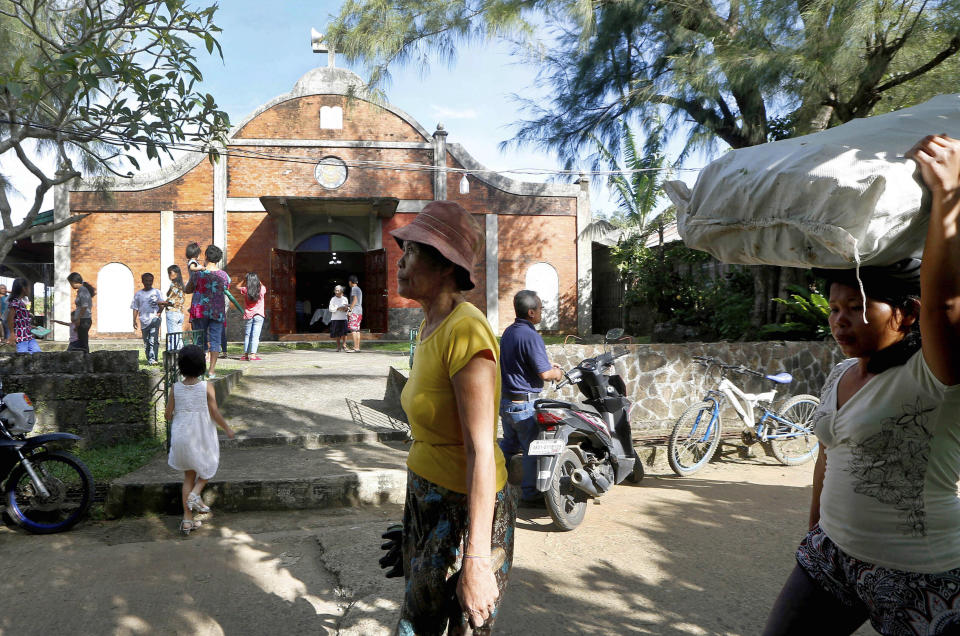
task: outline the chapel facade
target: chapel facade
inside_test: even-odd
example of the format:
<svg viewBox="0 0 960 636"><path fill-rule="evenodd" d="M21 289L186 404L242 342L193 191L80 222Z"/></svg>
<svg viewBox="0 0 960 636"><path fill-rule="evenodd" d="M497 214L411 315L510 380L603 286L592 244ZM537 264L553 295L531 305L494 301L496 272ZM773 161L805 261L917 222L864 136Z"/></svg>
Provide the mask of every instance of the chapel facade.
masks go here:
<svg viewBox="0 0 960 636"><path fill-rule="evenodd" d="M587 180L572 184L521 183L487 171L458 144L449 142L441 125L432 134L402 110L368 96L358 75L331 65L308 71L289 92L267 102L233 128L219 161L211 162L200 152L153 172L111 181L105 190L84 182L56 190L54 218L88 211L87 217L54 233L55 313L69 316L72 293L65 276L75 270L97 287L91 337L133 338L130 302L144 272L155 275L154 287L167 291L167 266L177 263L186 274L184 251L188 242L221 246L234 295L246 272L256 272L268 290L263 338L298 339L305 327L297 321L298 303L325 307L333 293L333 285L356 273L364 295L364 329L403 337L422 319L418 305L396 294L396 264L401 251L388 232L407 223L431 200L454 200L475 215L485 238L475 269L476 288L466 294L499 333L513 321L512 296L521 289L535 289L545 301L543 329L563 333L590 334L591 242L583 234L591 218ZM242 339L242 318L236 310L227 315L230 339ZM446 172L444 168L466 169L467 191L462 192L463 172ZM55 339L66 339L66 327L56 326Z"/></svg>

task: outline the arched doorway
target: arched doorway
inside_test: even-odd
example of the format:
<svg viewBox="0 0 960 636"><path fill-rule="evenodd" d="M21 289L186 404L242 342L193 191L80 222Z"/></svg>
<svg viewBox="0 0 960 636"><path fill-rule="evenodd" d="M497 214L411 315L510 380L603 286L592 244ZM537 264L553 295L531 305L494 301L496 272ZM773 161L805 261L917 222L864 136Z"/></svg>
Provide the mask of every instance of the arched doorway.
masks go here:
<svg viewBox="0 0 960 636"><path fill-rule="evenodd" d="M542 302L542 317L540 325L541 330L557 330L559 326L559 280L557 270L548 263L542 262L533 265L526 271L525 288L536 291Z"/></svg>
<svg viewBox="0 0 960 636"><path fill-rule="evenodd" d="M305 312L297 316L297 333L324 331L327 327L320 321L310 324L311 316L318 308L322 309L327 306L334 293L334 286L339 284L347 288L348 277L352 274L359 276L361 289L363 285L364 261L364 252L362 246L346 235L331 232L314 234L300 242L295 248L296 292L295 296L299 307L309 308L309 312Z"/></svg>
<svg viewBox="0 0 960 636"><path fill-rule="evenodd" d="M98 333L119 332L130 332L134 331L132 326L130 304L134 294L134 279L131 270L122 263L114 262L106 265L100 269L97 278L97 322L96 329Z"/></svg>

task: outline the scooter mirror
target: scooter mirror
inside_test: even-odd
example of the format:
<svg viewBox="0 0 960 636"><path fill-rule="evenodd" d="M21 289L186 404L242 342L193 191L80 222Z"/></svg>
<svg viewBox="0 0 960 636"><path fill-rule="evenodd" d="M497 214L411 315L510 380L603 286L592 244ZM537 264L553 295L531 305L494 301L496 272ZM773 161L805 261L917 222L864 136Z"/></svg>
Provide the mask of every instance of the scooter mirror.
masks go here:
<svg viewBox="0 0 960 636"><path fill-rule="evenodd" d="M613 328L608 331L605 335L605 341L610 342L615 341L623 337L624 333L624 329L620 328Z"/></svg>

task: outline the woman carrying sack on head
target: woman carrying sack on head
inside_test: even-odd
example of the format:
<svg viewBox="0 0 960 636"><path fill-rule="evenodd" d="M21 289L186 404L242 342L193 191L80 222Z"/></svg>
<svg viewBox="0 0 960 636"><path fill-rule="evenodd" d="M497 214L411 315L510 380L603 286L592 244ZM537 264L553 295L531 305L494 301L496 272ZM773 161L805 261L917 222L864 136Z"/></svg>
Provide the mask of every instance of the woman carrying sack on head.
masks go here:
<svg viewBox="0 0 960 636"><path fill-rule="evenodd" d="M922 260L907 259L888 266L819 272L828 279L831 332L847 359L836 367L826 381L813 424L821 449L814 471L809 531L796 552L797 561L768 618L764 635L853 634L867 619L881 635L960 634L960 499L956 490L960 468L960 141L944 136L928 136L909 150L931 195L930 219Z"/></svg>

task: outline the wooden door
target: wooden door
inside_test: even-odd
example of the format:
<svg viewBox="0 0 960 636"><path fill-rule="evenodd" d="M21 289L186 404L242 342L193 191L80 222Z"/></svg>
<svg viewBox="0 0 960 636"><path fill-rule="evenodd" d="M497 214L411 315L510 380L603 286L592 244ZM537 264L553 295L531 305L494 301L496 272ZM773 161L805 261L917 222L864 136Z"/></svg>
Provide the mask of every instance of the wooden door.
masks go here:
<svg viewBox="0 0 960 636"><path fill-rule="evenodd" d="M270 276L271 284L268 295L270 302L271 313L270 318L270 328L273 334L289 334L295 332L296 324L295 306L296 302L296 277L295 252L273 248L271 254L271 267Z"/></svg>
<svg viewBox="0 0 960 636"><path fill-rule="evenodd" d="M384 249L366 252L364 256L364 266L365 270L363 296L364 321L371 332L386 333L388 324L386 253Z"/></svg>

